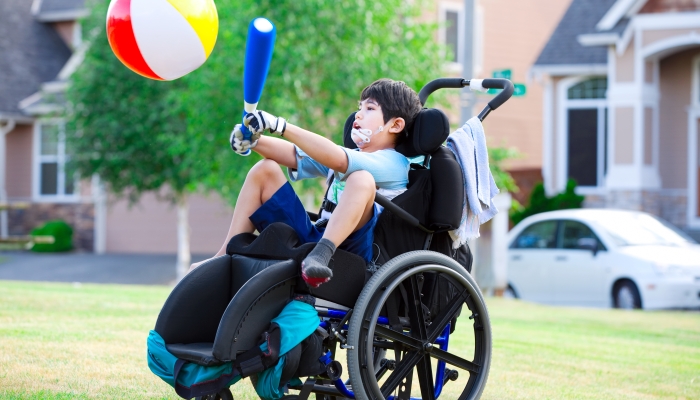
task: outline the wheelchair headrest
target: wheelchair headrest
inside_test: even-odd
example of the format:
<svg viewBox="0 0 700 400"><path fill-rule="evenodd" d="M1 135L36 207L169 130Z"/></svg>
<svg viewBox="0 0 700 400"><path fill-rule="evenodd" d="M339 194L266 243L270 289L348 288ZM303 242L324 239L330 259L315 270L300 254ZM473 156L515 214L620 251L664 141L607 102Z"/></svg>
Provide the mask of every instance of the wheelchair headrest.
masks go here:
<svg viewBox="0 0 700 400"><path fill-rule="evenodd" d="M414 121L413 126L409 127L407 137L400 140L396 148L397 151L407 157L412 157L431 154L437 150L445 141L449 135L449 123L446 115L441 111L437 109L425 108L419 112ZM352 125L355 119L355 111L347 118L344 128L344 146L348 148L357 148L351 137Z"/></svg>

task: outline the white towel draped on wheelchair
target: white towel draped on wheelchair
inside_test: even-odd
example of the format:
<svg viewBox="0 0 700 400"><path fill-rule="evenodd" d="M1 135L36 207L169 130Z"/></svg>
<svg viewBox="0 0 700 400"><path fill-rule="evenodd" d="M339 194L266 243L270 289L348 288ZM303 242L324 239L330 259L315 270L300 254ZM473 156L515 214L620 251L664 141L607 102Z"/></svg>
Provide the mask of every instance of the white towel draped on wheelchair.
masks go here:
<svg viewBox="0 0 700 400"><path fill-rule="evenodd" d="M453 248L460 248L467 240L480 237L479 226L494 217L498 211L492 199L499 193L490 169L488 154L483 126L478 117L473 117L447 138L447 146L455 155L462 171L465 189L462 217L458 229L449 232L453 242Z"/></svg>

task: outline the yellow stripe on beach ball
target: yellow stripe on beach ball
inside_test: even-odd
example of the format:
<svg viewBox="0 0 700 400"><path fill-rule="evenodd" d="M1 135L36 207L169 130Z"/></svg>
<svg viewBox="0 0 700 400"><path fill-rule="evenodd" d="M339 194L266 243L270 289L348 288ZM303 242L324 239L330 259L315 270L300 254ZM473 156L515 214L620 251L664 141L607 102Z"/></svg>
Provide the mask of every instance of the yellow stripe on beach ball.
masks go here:
<svg viewBox="0 0 700 400"><path fill-rule="evenodd" d="M206 57L210 55L216 42L218 30L218 14L213 0L167 0L173 7L177 9L180 13L191 25L197 34L201 41L205 51Z"/></svg>

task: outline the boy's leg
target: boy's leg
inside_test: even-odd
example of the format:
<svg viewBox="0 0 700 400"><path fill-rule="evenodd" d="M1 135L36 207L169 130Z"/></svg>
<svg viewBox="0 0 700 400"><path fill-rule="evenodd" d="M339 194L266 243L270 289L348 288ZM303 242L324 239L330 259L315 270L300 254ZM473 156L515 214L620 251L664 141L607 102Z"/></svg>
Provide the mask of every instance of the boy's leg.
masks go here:
<svg viewBox="0 0 700 400"><path fill-rule="evenodd" d="M332 272L328 265L331 257L337 248L350 234L364 226L373 217L374 200L376 189L375 181L370 173L366 171L356 171L348 176L342 196L329 221L322 238L314 249L302 262L302 277L312 286L317 286L329 280L332 276Z"/></svg>
<svg viewBox="0 0 700 400"><path fill-rule="evenodd" d="M227 238L223 246L224 251L220 255L225 254L225 248L230 238L237 234L246 232L253 233L255 228L249 217L277 192L287 181L279 165L274 161L268 159L264 159L255 164L251 169L247 175L236 202L232 220Z"/></svg>
<svg viewBox="0 0 700 400"><path fill-rule="evenodd" d="M250 170L247 175L236 202L232 219L227 236L221 248L214 257L220 256L226 253L226 248L229 241L232 237L238 234L248 232L253 233L255 228L249 218L261 205L271 198L287 181L283 171L276 162L268 159L264 159L254 165ZM191 270L202 263L196 263L189 268Z"/></svg>
<svg viewBox="0 0 700 400"><path fill-rule="evenodd" d="M348 176L340 201L329 220L324 233L323 238L330 240L334 245L339 246L350 234L363 226L371 219L373 212L374 201L376 190L376 185L373 177L368 171L356 171Z"/></svg>

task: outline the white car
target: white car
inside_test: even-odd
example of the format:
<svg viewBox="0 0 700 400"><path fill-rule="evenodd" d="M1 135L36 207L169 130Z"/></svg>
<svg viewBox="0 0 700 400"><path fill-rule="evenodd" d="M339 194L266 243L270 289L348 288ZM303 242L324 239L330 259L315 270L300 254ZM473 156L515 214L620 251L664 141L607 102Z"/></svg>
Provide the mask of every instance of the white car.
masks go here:
<svg viewBox="0 0 700 400"><path fill-rule="evenodd" d="M574 209L542 213L526 218L509 232L508 267L509 286L506 293L520 299L550 304L607 307L656 309L663 308L700 308L700 245L668 223L647 213L608 209Z"/></svg>

